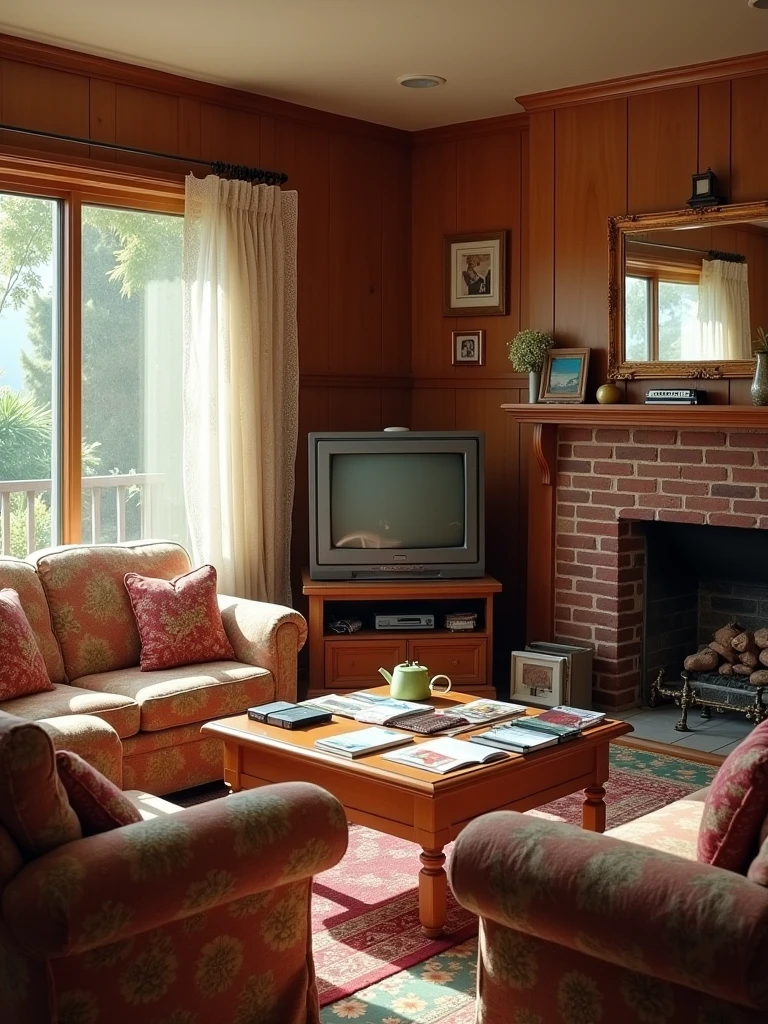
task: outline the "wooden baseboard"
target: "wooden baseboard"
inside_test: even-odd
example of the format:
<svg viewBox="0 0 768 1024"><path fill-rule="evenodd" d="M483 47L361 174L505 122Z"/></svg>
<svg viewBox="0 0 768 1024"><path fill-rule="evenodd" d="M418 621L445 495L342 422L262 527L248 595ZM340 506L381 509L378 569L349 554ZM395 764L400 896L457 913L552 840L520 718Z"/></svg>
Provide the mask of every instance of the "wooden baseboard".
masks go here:
<svg viewBox="0 0 768 1024"><path fill-rule="evenodd" d="M672 756L681 759L717 767L723 763L726 757L714 753L701 751L675 744L671 744L628 736L617 739L613 743L634 749L667 756Z"/></svg>

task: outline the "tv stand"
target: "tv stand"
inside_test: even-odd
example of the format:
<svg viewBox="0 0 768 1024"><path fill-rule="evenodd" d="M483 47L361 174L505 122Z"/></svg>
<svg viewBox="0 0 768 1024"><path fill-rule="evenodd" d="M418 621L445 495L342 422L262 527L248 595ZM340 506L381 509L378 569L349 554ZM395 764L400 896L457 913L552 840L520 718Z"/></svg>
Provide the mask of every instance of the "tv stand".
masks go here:
<svg viewBox="0 0 768 1024"><path fill-rule="evenodd" d="M390 669L407 658L424 664L432 675L443 673L450 677L456 690L480 697L495 697L492 673L493 641L493 595L501 591L501 584L491 576L458 580L404 578L380 580L332 581L311 580L307 568L303 572L303 593L309 598L309 696L349 692L382 684L379 667ZM376 630L373 626L374 614L386 612L403 614L429 612L435 615L436 629ZM478 614L477 628L471 631L451 631L441 627L446 611L471 611ZM329 628L329 620L337 617L362 619L363 627L355 633L336 633Z"/></svg>

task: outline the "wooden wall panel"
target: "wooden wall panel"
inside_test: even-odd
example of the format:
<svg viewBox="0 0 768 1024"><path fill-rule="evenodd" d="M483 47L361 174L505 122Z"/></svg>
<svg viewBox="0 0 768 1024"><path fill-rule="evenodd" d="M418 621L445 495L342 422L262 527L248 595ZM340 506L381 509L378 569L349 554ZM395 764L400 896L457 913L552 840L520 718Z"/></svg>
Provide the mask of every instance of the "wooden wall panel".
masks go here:
<svg viewBox="0 0 768 1024"><path fill-rule="evenodd" d="M236 109L229 109L218 105L203 103L201 107L200 127L201 135L201 156L205 159L254 166L261 166L260 139L260 115Z"/></svg>
<svg viewBox="0 0 768 1024"><path fill-rule="evenodd" d="M555 111L545 111L531 115L529 133L529 169L528 286L528 315L531 328L550 332L554 330L555 312Z"/></svg>
<svg viewBox="0 0 768 1024"><path fill-rule="evenodd" d="M557 158L555 171L555 330L557 343L567 346L587 345L593 348L589 386L592 396L596 386L604 380L607 369L607 343L608 331L607 298L608 266L607 221L609 216L626 213L627 165L627 118L626 101L619 99L556 111L556 145ZM531 231L536 232L536 225L531 223Z"/></svg>
<svg viewBox="0 0 768 1024"><path fill-rule="evenodd" d="M732 158L732 179L731 198L734 203L765 199L768 194L768 127L768 73L732 80L732 115L731 136Z"/></svg>
<svg viewBox="0 0 768 1024"><path fill-rule="evenodd" d="M731 184L731 141L730 136L731 114L731 82L727 80L718 82L704 83L699 87L698 148L698 172L703 173L710 167L717 176L721 194L726 199L730 198Z"/></svg>
<svg viewBox="0 0 768 1024"><path fill-rule="evenodd" d="M691 195L691 175L696 172L698 164L698 88L692 86L630 97L628 103L628 212L639 213L680 209Z"/></svg>
<svg viewBox="0 0 768 1024"><path fill-rule="evenodd" d="M31 65L3 58L0 62L0 109L3 123L78 137L88 137L90 80L86 76ZM11 133L0 133L0 141L10 146L26 148L32 147L44 152L54 151L88 158L88 147L39 139L32 143L29 138Z"/></svg>
<svg viewBox="0 0 768 1024"><path fill-rule="evenodd" d="M105 142L114 142L116 133L116 92L114 83L98 79L90 79L89 86L89 129L88 136L92 139ZM115 151L96 147L89 147L90 155L96 159L115 161L116 157Z"/></svg>
<svg viewBox="0 0 768 1024"><path fill-rule="evenodd" d="M411 427L415 430L456 430L456 388L427 388L419 387L417 383L412 392Z"/></svg>
<svg viewBox="0 0 768 1024"><path fill-rule="evenodd" d="M179 97L124 85L116 85L116 118L115 141L123 145L171 154L179 153ZM123 153L120 158L122 163L167 169L173 171L179 171L179 162Z"/></svg>
<svg viewBox="0 0 768 1024"><path fill-rule="evenodd" d="M411 317L411 268L412 264L410 211L411 207L411 173L410 154L402 149L386 144L381 145L381 189L382 259L381 292L382 338L381 367L386 373L408 375L411 367L410 321Z"/></svg>

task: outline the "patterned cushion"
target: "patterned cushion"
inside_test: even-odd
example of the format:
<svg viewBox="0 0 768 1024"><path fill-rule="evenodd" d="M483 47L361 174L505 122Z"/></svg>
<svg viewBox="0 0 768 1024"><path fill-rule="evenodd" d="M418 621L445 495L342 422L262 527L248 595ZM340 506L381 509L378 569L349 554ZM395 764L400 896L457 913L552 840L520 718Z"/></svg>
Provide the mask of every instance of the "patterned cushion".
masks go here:
<svg viewBox="0 0 768 1024"><path fill-rule="evenodd" d="M42 720L38 722L51 738L56 750L68 750L76 753L117 786L122 789L123 775L123 751L122 742L115 730L106 722L94 715L68 715Z"/></svg>
<svg viewBox="0 0 768 1024"><path fill-rule="evenodd" d="M171 579L190 570L189 559L185 550L174 543L138 542L124 545L64 546L30 556L38 571L49 605L55 633L60 645L68 678L74 680L84 675L113 670L138 664L140 652L139 636L123 581L126 573L135 572L165 579Z"/></svg>
<svg viewBox="0 0 768 1024"><path fill-rule="evenodd" d="M724 761L713 781L706 799L699 836L697 854L697 860L731 870L746 873L750 862L757 852L760 830L768 814L768 719L756 727L752 732Z"/></svg>
<svg viewBox="0 0 768 1024"><path fill-rule="evenodd" d="M69 751L57 751L56 756L57 770L72 807L78 817L84 836L102 833L121 826L135 823L142 820L142 816L132 802L112 783L76 754Z"/></svg>
<svg viewBox="0 0 768 1024"><path fill-rule="evenodd" d="M45 661L49 679L54 683L66 682L64 665L58 643L52 629L50 612L42 584L33 566L27 562L7 556L0 558L0 588L11 588L17 592L28 620L35 634L38 646Z"/></svg>
<svg viewBox="0 0 768 1024"><path fill-rule="evenodd" d="M133 573L126 574L124 583L130 599L141 641L140 663L142 671L150 671L225 659L235 659L234 651L224 630L216 592L217 575L214 566L205 565L171 581L150 578Z"/></svg>
<svg viewBox="0 0 768 1024"><path fill-rule="evenodd" d="M57 774L53 744L45 730L37 724L25 722L12 716L0 713L0 821L19 847L22 855L28 859L81 837L81 828Z"/></svg>
<svg viewBox="0 0 768 1024"><path fill-rule="evenodd" d="M111 725L121 738L135 734L140 729L140 708L134 699L107 691L102 693L95 692L97 688L87 688L62 684L54 686L52 691L28 696L14 700L6 701L0 710L27 720L35 721L72 714L80 715L95 714Z"/></svg>
<svg viewBox="0 0 768 1024"><path fill-rule="evenodd" d="M147 674L136 667L82 677L77 681L81 687L113 695L122 695L134 699L140 707L140 730L160 730L244 712L250 705L274 699L274 684L271 674L263 669L233 661L217 661L199 665L160 670Z"/></svg>
<svg viewBox="0 0 768 1024"><path fill-rule="evenodd" d="M0 649L2 653L0 660L0 701L51 690L53 687L48 677L46 666L33 632L16 591L7 587L0 591Z"/></svg>

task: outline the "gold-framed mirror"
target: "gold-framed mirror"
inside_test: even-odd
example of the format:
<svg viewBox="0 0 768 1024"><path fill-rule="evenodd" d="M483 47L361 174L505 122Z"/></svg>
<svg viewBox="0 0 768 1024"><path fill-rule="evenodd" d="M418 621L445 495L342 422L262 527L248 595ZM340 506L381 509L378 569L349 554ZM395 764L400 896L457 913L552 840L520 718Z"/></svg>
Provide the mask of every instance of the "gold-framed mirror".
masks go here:
<svg viewBox="0 0 768 1024"><path fill-rule="evenodd" d="M609 218L609 317L610 327L608 376L614 379L751 377L754 372L753 341L760 325L768 330L768 201Z"/></svg>

